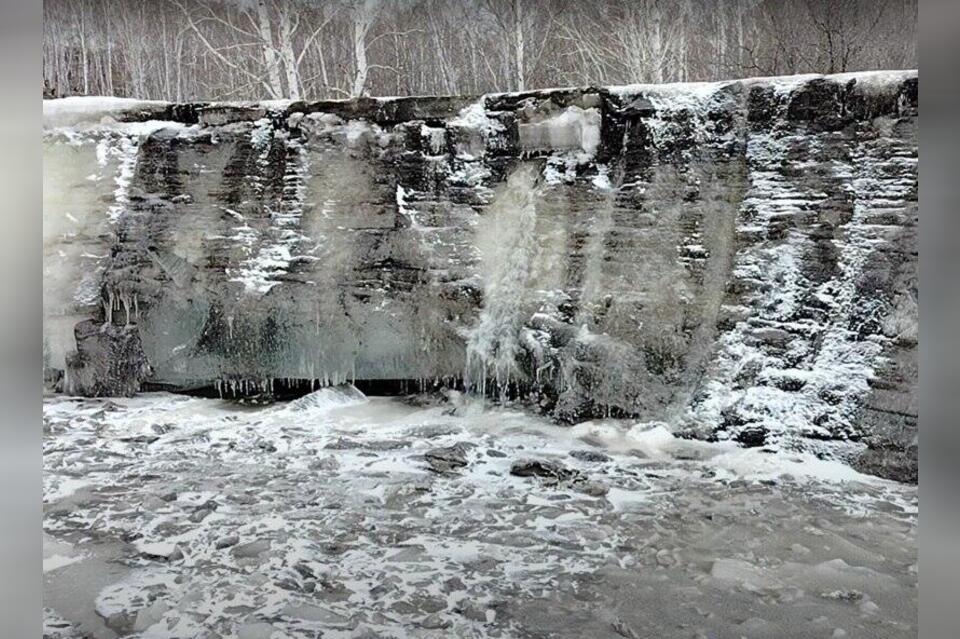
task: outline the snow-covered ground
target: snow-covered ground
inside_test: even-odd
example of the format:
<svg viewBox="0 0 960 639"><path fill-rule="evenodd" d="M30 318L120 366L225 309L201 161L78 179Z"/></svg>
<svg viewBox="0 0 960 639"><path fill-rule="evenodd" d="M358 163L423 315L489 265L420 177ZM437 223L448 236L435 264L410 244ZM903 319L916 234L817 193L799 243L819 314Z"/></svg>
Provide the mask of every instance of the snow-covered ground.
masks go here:
<svg viewBox="0 0 960 639"><path fill-rule="evenodd" d="M483 406L463 398L425 407L326 388L294 402L261 407L163 394L106 400L52 397L44 401L44 529L45 637L232 637L258 639L294 637L915 637L917 602L917 489L860 475L841 464L806 456L677 439L661 425L608 420L564 428L523 412ZM510 467L522 459L540 460L552 476L515 476Z"/></svg>

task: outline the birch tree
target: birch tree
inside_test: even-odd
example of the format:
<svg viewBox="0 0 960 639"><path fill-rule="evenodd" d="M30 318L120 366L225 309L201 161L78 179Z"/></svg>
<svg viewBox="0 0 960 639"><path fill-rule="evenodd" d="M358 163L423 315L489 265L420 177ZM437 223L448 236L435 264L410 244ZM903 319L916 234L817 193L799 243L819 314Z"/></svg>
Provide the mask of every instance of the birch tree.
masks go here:
<svg viewBox="0 0 960 639"><path fill-rule="evenodd" d="M260 43L271 97L276 98L283 97L284 93L280 73L280 58L274 42L270 14L266 0L257 0L256 7L256 26L261 41Z"/></svg>
<svg viewBox="0 0 960 639"><path fill-rule="evenodd" d="M353 98L363 95L366 87L370 66L367 59L367 36L377 17L382 5L381 0L356 0L350 4L350 13L352 20L352 40L354 59L354 71L350 94Z"/></svg>

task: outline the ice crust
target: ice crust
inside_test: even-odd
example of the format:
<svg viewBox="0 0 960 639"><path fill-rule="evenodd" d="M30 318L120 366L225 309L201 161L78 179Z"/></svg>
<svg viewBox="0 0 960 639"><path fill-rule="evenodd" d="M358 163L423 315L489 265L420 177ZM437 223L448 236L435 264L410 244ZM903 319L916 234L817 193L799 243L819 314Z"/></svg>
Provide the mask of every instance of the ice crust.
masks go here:
<svg viewBox="0 0 960 639"><path fill-rule="evenodd" d="M546 632L562 637L601 636L615 622L626 628L652 628L659 636L682 623L693 629L744 633L744 622L775 603L777 615L760 614L772 637L797 632L812 636L840 627L857 637L882 624L888 637L915 635L916 488L840 472L841 464L733 449L730 445L676 439L660 425L608 419L565 429L521 411L478 408L474 399L453 396L447 404L417 409L382 397L366 401L349 387L322 390L297 403L240 409L229 402L156 393L110 401L65 398L45 400L44 481L47 621L81 623L87 632L105 622L133 637L198 636L213 630L224 636L403 636L457 636ZM513 461L532 456L558 463L592 482L566 484L508 474ZM426 451L455 445L465 450L466 465L453 476L433 473L423 459ZM600 608L620 611L617 618L556 614L576 609L585 587ZM88 482L84 494L57 490L65 478L79 474ZM682 607L658 604L683 597Z"/></svg>

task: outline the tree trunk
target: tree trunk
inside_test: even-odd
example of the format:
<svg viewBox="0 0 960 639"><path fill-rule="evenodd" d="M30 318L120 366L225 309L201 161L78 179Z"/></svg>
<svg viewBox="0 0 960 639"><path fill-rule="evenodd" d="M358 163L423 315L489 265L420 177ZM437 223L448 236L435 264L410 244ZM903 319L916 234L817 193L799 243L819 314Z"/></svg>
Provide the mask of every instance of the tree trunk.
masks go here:
<svg viewBox="0 0 960 639"><path fill-rule="evenodd" d="M371 26L380 0L361 0L355 10L353 22L353 45L355 64L355 72L351 95L357 97L363 95L369 71L366 47L366 36Z"/></svg>
<svg viewBox="0 0 960 639"><path fill-rule="evenodd" d="M105 5L104 14L106 52L105 91L107 95L114 95L113 74L113 35L111 31L110 7Z"/></svg>
<svg viewBox="0 0 960 639"><path fill-rule="evenodd" d="M266 67L269 88L272 98L282 98L284 94L282 84L278 58L274 44L269 12L265 0L259 0L257 4L258 30L262 41L264 62Z"/></svg>
<svg viewBox="0 0 960 639"><path fill-rule="evenodd" d="M88 55L86 41L85 3L81 1L79 4L79 29L80 47L82 84L83 94L88 96L90 92L88 66Z"/></svg>
<svg viewBox="0 0 960 639"><path fill-rule="evenodd" d="M514 0L514 16L515 20L514 25L515 55L515 72L516 90L521 91L525 90L524 57L524 52L525 44L523 30L523 25L522 0Z"/></svg>
<svg viewBox="0 0 960 639"><path fill-rule="evenodd" d="M354 25L353 42L356 68L353 85L351 91L352 97L358 97L362 95L365 86L368 73L365 39L366 30L359 21L355 21Z"/></svg>
<svg viewBox="0 0 960 639"><path fill-rule="evenodd" d="M653 55L651 56L652 66L651 82L655 83L662 83L664 78L664 46L662 32L662 20L659 7L655 3L651 12L652 31L651 46Z"/></svg>
<svg viewBox="0 0 960 639"><path fill-rule="evenodd" d="M280 10L280 48L284 66L287 83L287 97L293 100L301 100L301 91L299 71L297 60L293 47L293 36L289 12L289 5L283 4Z"/></svg>

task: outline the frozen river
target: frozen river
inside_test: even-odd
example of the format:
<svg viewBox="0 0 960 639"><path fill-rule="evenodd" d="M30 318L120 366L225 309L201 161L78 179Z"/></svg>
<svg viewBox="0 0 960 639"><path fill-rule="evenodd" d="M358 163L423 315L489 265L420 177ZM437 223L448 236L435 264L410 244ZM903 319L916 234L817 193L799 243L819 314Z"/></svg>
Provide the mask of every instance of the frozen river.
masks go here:
<svg viewBox="0 0 960 639"><path fill-rule="evenodd" d="M47 637L236 637L246 639L361 637L864 637L915 637L917 630L917 488L861 475L841 464L809 455L676 439L661 425L609 420L563 428L522 411L486 407L460 398L424 407L327 388L287 404L249 408L225 401L159 394L109 400L47 398L44 403L44 623Z"/></svg>

